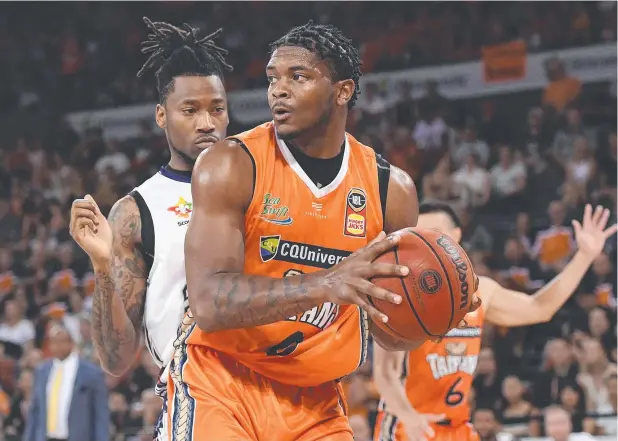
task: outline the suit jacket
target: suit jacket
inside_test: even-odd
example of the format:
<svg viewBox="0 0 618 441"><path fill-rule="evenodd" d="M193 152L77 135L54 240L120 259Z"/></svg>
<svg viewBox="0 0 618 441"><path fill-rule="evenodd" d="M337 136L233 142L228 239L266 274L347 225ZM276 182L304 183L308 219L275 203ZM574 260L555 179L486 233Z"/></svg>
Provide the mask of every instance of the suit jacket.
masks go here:
<svg viewBox="0 0 618 441"><path fill-rule="evenodd" d="M110 416L108 404L108 391L103 372L100 368L82 359L79 359L69 412L68 430L69 434L68 441L110 441ZM35 373L32 395L23 441L47 441L47 385L53 362L50 360L39 366Z"/></svg>

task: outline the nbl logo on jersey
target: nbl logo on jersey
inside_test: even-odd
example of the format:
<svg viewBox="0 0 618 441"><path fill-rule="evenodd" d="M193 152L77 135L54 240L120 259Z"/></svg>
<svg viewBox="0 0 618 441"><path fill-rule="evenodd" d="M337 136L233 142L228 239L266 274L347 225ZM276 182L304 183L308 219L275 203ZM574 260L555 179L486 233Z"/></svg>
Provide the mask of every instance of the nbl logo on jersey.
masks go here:
<svg viewBox="0 0 618 441"><path fill-rule="evenodd" d="M344 235L352 237L357 237L362 238L366 237L366 222L367 200L364 190L357 188L352 188L348 193L346 200L344 231Z"/></svg>

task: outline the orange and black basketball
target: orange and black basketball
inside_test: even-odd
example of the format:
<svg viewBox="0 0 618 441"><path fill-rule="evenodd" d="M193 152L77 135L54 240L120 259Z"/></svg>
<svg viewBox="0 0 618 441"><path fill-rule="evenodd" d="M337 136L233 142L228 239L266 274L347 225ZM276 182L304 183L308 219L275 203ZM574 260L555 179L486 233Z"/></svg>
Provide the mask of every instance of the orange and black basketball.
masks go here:
<svg viewBox="0 0 618 441"><path fill-rule="evenodd" d="M395 337L413 341L420 341L445 335L449 330L457 326L469 311L474 294L478 287L478 281L466 252L450 237L436 230L415 228L408 228L395 233L401 236L399 244L392 250L379 257L377 261L395 263L409 267L410 271L408 276L401 278L376 278L372 280L374 284L402 296L402 303L396 304L373 298L368 299L374 306L389 317L388 323L377 322L375 324Z"/></svg>

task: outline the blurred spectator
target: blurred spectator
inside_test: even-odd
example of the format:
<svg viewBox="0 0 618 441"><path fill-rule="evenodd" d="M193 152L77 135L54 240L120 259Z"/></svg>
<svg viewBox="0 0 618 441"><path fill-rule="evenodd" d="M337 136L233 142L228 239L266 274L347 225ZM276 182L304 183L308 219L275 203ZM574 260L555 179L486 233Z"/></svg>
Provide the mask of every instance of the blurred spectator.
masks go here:
<svg viewBox="0 0 618 441"><path fill-rule="evenodd" d="M515 225L515 237L520 243L524 249L525 254L529 256L531 254L532 244L532 234L529 214L524 212L519 212L516 218Z"/></svg>
<svg viewBox="0 0 618 441"><path fill-rule="evenodd" d="M553 141L552 150L554 157L559 163L564 163L568 160L573 157L576 142L579 138L581 144L585 139L589 144L593 138L592 133L584 127L581 118L581 112L576 108L569 108L566 112L566 122L565 126L557 131ZM580 144L580 152L586 154L588 149L588 144L583 148Z"/></svg>
<svg viewBox="0 0 618 441"><path fill-rule="evenodd" d="M561 389L560 396L560 404L563 409L568 412L571 418L572 431L579 432L585 431L589 433L594 433L595 429L595 424L592 419L586 417L586 411L587 413L584 390L577 384L570 384Z"/></svg>
<svg viewBox="0 0 618 441"><path fill-rule="evenodd" d="M588 403L587 407L589 411L598 413L606 411L611 405L609 396L609 392L603 379L608 375L616 373L616 364L610 363L602 346L598 340L591 338L587 338L582 341L581 350L582 354L581 361L582 372L578 375L577 380L585 392Z"/></svg>
<svg viewBox="0 0 618 441"><path fill-rule="evenodd" d="M0 341L11 343L18 346L23 346L35 339L35 331L32 322L26 319L20 307L16 302L11 300L4 303L4 319L0 325Z"/></svg>
<svg viewBox="0 0 618 441"><path fill-rule="evenodd" d="M550 106L559 113L563 111L567 105L574 104L581 92L582 84L579 79L567 75L564 64L558 57L554 57L547 60L545 64L546 74L549 82L544 91L542 101L545 106Z"/></svg>
<svg viewBox="0 0 618 441"><path fill-rule="evenodd" d="M574 358L571 344L565 340L560 338L549 340L545 348L546 360L546 366L545 371L540 373L534 383L532 390L534 395L533 402L536 408L544 408L552 404L560 402L560 392L565 386L576 382L578 371L578 367L574 362Z"/></svg>
<svg viewBox="0 0 618 441"><path fill-rule="evenodd" d="M492 204L495 210L505 213L513 212L513 210L517 210L521 203L519 199L526 185L526 168L522 162L513 158L513 153L509 146L500 146L499 157L499 162L491 168L491 172L492 190L494 198Z"/></svg>
<svg viewBox="0 0 618 441"><path fill-rule="evenodd" d="M531 403L524 399L524 394L525 390L518 377L514 376L507 376L502 383L502 394L503 398L501 419L503 431L518 436L527 435L529 431L528 426L529 417L531 416L534 409Z"/></svg>
<svg viewBox="0 0 618 441"><path fill-rule="evenodd" d="M499 405L499 398L501 394L501 380L498 374L494 354L492 349L486 347L481 349L478 359L477 372L473 383L473 387L475 391L475 399L477 407L484 407L497 409Z"/></svg>
<svg viewBox="0 0 618 441"><path fill-rule="evenodd" d="M559 406L553 406L546 409L544 413L545 434L550 437L552 441L594 441L594 439L591 435L583 433L573 433L572 428L571 420L568 412Z"/></svg>
<svg viewBox="0 0 618 441"><path fill-rule="evenodd" d="M477 407L474 411L472 417L472 422L479 435L481 441L512 441L513 437L508 434L499 434L500 430L500 424L493 409L489 408Z"/></svg>
<svg viewBox="0 0 618 441"><path fill-rule="evenodd" d="M607 388L609 397L609 406L605 406L601 411L598 411L598 416L595 422L601 433L605 435L618 435L618 422L615 416L618 412L618 375L614 372L608 371L604 379L604 386ZM606 415L612 415L610 416L604 416Z"/></svg>
<svg viewBox="0 0 618 441"><path fill-rule="evenodd" d="M108 404L108 394L101 369L81 359L74 351L74 343L69 332L60 326L55 326L50 333L50 349L53 359L38 367L35 376L31 401L24 436L29 441L43 441L56 440L79 441L87 440L98 441L108 441L110 420Z"/></svg>
<svg viewBox="0 0 618 441"><path fill-rule="evenodd" d="M477 154L471 154L466 156L466 162L460 169L453 174L452 179L454 183L462 201L465 206L478 207L484 206L489 199L491 192L491 185L489 173L479 165Z"/></svg>
<svg viewBox="0 0 618 441"><path fill-rule="evenodd" d="M444 155L433 171L428 173L423 177L422 190L423 198L429 200L436 200L447 201L451 199L453 187L450 165L450 158L448 155Z"/></svg>
<svg viewBox="0 0 618 441"><path fill-rule="evenodd" d="M18 388L11 400L10 412L4 423L4 428L6 436L6 441L16 440L21 440L25 427L25 423L28 413L28 409L30 405L33 382L33 372L29 369L25 369L21 371L19 378Z"/></svg>
<svg viewBox="0 0 618 441"><path fill-rule="evenodd" d="M489 148L486 142L477 138L477 130L474 121L470 121L467 122L465 127L462 132L462 139L456 144L452 153L452 157L454 164L458 167L462 166L468 163L469 157L474 155L477 165L484 168L488 163L490 152Z"/></svg>
<svg viewBox="0 0 618 441"><path fill-rule="evenodd" d="M549 206L548 213L550 224L549 228L542 230L537 233L533 249L533 255L537 260L543 269L553 269L556 273L560 271L574 252L576 247L571 228L565 226L565 217L566 215L564 205L559 201L553 201Z"/></svg>

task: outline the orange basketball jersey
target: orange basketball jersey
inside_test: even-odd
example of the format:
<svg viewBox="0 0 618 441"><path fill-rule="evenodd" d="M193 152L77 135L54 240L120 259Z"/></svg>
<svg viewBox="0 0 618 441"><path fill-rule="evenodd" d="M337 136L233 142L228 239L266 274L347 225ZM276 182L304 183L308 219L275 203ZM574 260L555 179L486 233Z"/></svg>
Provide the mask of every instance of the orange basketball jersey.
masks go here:
<svg viewBox="0 0 618 441"><path fill-rule="evenodd" d="M484 314L482 308L465 316L469 327L462 329L452 329L443 339L440 343L426 342L418 349L410 352L406 358L403 373L407 397L414 409L421 413L445 414L447 419L451 421L451 427L455 427L467 422L470 417L470 408L468 402L469 394L477 365L478 356L481 345L481 336ZM388 411L383 400L380 404L381 410Z"/></svg>
<svg viewBox="0 0 618 441"><path fill-rule="evenodd" d="M372 149L359 143L351 135L346 135L342 165L338 174L330 184L320 187L313 183L298 164L285 142L277 138L272 123L267 123L234 137L242 142L253 158L256 176L253 198L245 214L245 258L244 273L279 278L330 268L377 236L383 227L383 207L388 181L388 168ZM229 355L256 372L279 382L302 387L316 386L348 375L364 362L367 354L368 322L366 313L356 306L325 303L284 321L252 328L229 330L207 334L195 328L186 340L188 344L204 345Z"/></svg>

